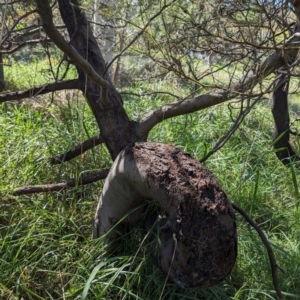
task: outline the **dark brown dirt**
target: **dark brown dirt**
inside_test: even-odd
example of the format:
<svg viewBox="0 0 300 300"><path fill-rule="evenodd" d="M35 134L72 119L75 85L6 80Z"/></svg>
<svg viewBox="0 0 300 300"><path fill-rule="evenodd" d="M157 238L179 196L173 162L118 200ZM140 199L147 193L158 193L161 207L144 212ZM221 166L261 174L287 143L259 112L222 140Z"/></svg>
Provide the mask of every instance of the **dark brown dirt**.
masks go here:
<svg viewBox="0 0 300 300"><path fill-rule="evenodd" d="M163 271L168 274L170 279L183 287L212 286L222 281L229 274L235 263L237 252L237 239L235 218L232 207L225 193L212 173L190 155L170 145L154 143L136 143L133 147L128 149L134 157L136 163L151 163L147 171L149 184L155 188L164 189L168 202L167 207L162 207L165 213L164 217L160 217L155 229L155 236L158 236L160 241L153 250L156 262Z"/></svg>

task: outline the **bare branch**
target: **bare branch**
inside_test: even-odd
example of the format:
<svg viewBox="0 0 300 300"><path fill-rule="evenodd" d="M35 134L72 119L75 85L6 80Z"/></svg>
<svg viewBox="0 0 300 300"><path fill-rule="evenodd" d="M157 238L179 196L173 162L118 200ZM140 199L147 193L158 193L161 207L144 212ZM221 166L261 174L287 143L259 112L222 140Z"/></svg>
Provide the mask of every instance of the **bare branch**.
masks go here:
<svg viewBox="0 0 300 300"><path fill-rule="evenodd" d="M160 10L150 18L146 24L125 47L121 50L119 54L114 57L111 62L109 62L105 69L104 73L104 75L116 59L118 59L133 43L144 33L147 28L151 23L154 19L161 15L163 11L175 2L178 0L174 0L169 3L162 6Z"/></svg>
<svg viewBox="0 0 300 300"><path fill-rule="evenodd" d="M163 106L150 112L139 121L140 128L140 132L143 136L147 136L149 131L156 125L166 119L180 115L189 113L204 109L230 100L246 92L250 89L252 89L265 78L282 66L284 66L288 60L288 57L294 57L297 52L300 45L300 33L295 33L288 41L282 49L276 51L271 55L261 64L256 72L246 74L238 83L233 86L231 90L216 90L206 94L193 98L188 99ZM269 92L270 91L266 91L261 94Z"/></svg>
<svg viewBox="0 0 300 300"><path fill-rule="evenodd" d="M52 40L48 39L44 40L38 39L33 39L35 40L30 40L23 42L19 44L13 48L6 49L4 50L0 50L0 53L3 54L11 54L15 52L21 48L25 46L30 45L38 44L44 42L49 42Z"/></svg>
<svg viewBox="0 0 300 300"><path fill-rule="evenodd" d="M76 146L72 149L65 153L51 158L50 161L51 164L60 164L60 163L68 161L80 155L90 149L100 144L104 143L104 141L100 135L91 138L81 144Z"/></svg>
<svg viewBox="0 0 300 300"><path fill-rule="evenodd" d="M73 46L66 42L66 41L55 26L53 22L53 17L51 8L48 1L40 0L35 0L37 7L38 12L41 18L42 24L44 29L46 33L59 49L63 51L75 64L79 67L98 85L102 87L101 100L105 106L109 105L108 92L109 83L101 77L99 75L88 61L83 58L75 49Z"/></svg>
<svg viewBox="0 0 300 300"><path fill-rule="evenodd" d="M16 29L11 31L13 33L22 33L22 37L32 35L38 33L40 33L42 30L44 33L44 29L39 25L33 25L23 28ZM59 29L64 29L66 26L63 24L59 25L56 25L56 28Z"/></svg>
<svg viewBox="0 0 300 300"><path fill-rule="evenodd" d="M4 94L0 94L0 103L6 102L8 101L21 100L21 99L34 97L38 95L44 94L57 91L59 90L72 89L79 89L80 85L79 81L77 79L73 80L69 80L60 82L55 82L53 83L40 86L23 91L12 92Z"/></svg>
<svg viewBox="0 0 300 300"><path fill-rule="evenodd" d="M38 11L34 10L30 10L32 11L27 12L23 15L18 18L12 26L10 30L3 38L0 42L0 46L1 48L3 44L4 44L11 34L13 30L19 23L19 22L32 14L36 13Z"/></svg>
<svg viewBox="0 0 300 300"><path fill-rule="evenodd" d="M208 152L204 157L200 159L201 164L205 161L212 155L225 145L226 143L238 128L243 121L246 116L247 116L254 106L261 98L260 96L259 98L255 100L251 105L249 102L247 106L244 110L242 105L239 115L236 120L233 124L230 129L224 136L220 138L211 151Z"/></svg>
<svg viewBox="0 0 300 300"><path fill-rule="evenodd" d="M127 95L139 97L149 96L150 94L150 96L160 94L164 95L168 95L178 99L180 99L180 97L179 96L169 92L159 91L156 91L152 92L144 93L140 94L131 92L120 92L121 95Z"/></svg>
<svg viewBox="0 0 300 300"><path fill-rule="evenodd" d="M23 195L36 193L49 192L67 190L65 189L73 188L77 186L81 186L85 185L101 180L105 179L108 175L109 169L107 169L99 172L84 176L81 177L77 179L69 179L64 182L54 184L36 185L30 185L18 188L12 192L12 195Z"/></svg>
<svg viewBox="0 0 300 300"><path fill-rule="evenodd" d="M279 299L283 299L283 296L281 292L278 280L277 274L277 270L278 266L276 262L275 256L271 246L266 236L260 228L252 218L243 210L237 205L232 203L232 207L241 214L250 225L256 230L260 237L267 250L271 266L271 267L273 282L274 287L277 294L277 298Z"/></svg>

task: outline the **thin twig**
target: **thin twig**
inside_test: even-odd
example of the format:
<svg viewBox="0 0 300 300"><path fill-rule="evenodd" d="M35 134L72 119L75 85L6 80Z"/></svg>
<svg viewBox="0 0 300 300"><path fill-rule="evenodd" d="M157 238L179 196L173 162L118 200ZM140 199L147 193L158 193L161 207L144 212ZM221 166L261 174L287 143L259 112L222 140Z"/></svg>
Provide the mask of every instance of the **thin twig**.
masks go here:
<svg viewBox="0 0 300 300"><path fill-rule="evenodd" d="M239 127L242 122L246 116L251 110L255 104L259 101L261 97L257 98L252 104L247 106L246 109L241 108L240 112L236 120L229 130L228 130L224 136L220 138L211 151L210 151L203 157L200 160L201 163L205 161L212 155L224 146L229 139Z"/></svg>
<svg viewBox="0 0 300 300"><path fill-rule="evenodd" d="M252 218L243 210L237 205L232 203L232 207L241 214L250 225L256 230L260 237L267 250L270 262L273 281L273 283L277 296L278 299L283 299L283 296L281 292L278 280L277 273L277 268L278 268L273 250L266 236L260 228Z"/></svg>
<svg viewBox="0 0 300 300"><path fill-rule="evenodd" d="M72 149L62 154L51 158L50 161L51 164L60 164L64 162L68 161L80 155L90 149L102 143L104 143L104 141L100 135L91 138L76 146Z"/></svg>
<svg viewBox="0 0 300 300"><path fill-rule="evenodd" d="M45 40L38 39L35 39L31 40L25 41L19 44L13 48L3 49L5 50L0 50L0 53L3 54L11 54L24 47L30 45L34 45L43 43L47 42L51 42L51 40L49 39L43 39Z"/></svg>
<svg viewBox="0 0 300 300"><path fill-rule="evenodd" d="M106 106L110 105L108 95L109 82L105 79L101 77L90 63L80 55L74 47L66 41L56 27L53 22L53 15L52 10L48 1L35 0L38 12L45 32L55 45L72 60L77 67L81 68L90 79L95 83L101 87L101 95L100 99L102 103Z"/></svg>
<svg viewBox="0 0 300 300"><path fill-rule="evenodd" d="M81 178L75 179L69 179L64 182L54 184L36 185L30 185L18 188L12 192L12 195L23 195L37 193L47 192L60 191L64 190L78 186L81 186L95 182L106 178L108 174L109 170L107 169L99 172L79 177Z"/></svg>
<svg viewBox="0 0 300 300"><path fill-rule="evenodd" d="M120 52L120 53L115 56L107 65L103 73L104 76L108 70L115 60L119 58L137 39L144 33L147 28L151 23L154 19L161 15L163 11L175 2L177 1L175 0L174 0L169 3L162 6L160 10L150 18L146 24L135 36Z"/></svg>
<svg viewBox="0 0 300 300"><path fill-rule="evenodd" d="M152 92L144 93L140 94L131 92L120 92L121 95L127 95L139 97L149 96L150 94L150 96L159 94L168 95L178 99L180 99L182 98L174 94L169 92L159 91L154 91L156 92Z"/></svg>

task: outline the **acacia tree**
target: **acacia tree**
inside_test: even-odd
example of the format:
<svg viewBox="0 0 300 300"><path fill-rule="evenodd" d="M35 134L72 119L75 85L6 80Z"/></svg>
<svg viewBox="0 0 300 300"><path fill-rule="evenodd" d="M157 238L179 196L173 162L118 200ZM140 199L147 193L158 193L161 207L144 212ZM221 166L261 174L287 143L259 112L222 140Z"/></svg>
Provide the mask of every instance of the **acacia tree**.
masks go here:
<svg viewBox="0 0 300 300"><path fill-rule="evenodd" d="M157 125L167 119L201 110L234 99L240 102L240 111L231 129L202 160L206 159L224 144L259 100L266 94L273 94L273 112L275 123L275 145L277 155L284 163L291 159L299 159L289 142L290 129L287 100L289 78L295 75L300 37L299 28L300 2L296 1L228 1L224 2L198 1L154 1L150 4L129 1L122 5L127 9L125 16L116 6L115 17L123 31L125 27L131 33L126 38L122 37L122 47L112 61L105 62L83 5L78 0L59 0L55 2L36 0L30 2L34 6L28 13L38 16L40 21L36 28L45 35L44 40L52 43L61 50L67 62L76 65L78 79L66 80L57 77L55 82L25 91L12 92L0 95L1 102L14 100L64 89L78 89L83 93L90 106L99 127L99 136L85 142L62 156L54 157L51 162L58 163L71 159L86 150L101 143L105 144L114 162L109 173L105 170L92 176L80 179L82 184L107 177L95 216L94 237L98 237L114 228L109 241L112 246L120 227L115 225L130 211L150 198L160 204L164 213L164 218L149 217L150 226L160 227L161 243L152 250L159 266L174 281L183 286L209 286L221 281L232 269L236 256L236 227L232 206L214 176L191 156L169 145L147 142L148 133ZM175 75L179 81L189 83L192 87L189 94L181 93L174 103L168 103L149 112L137 121L130 120L124 108L122 100L107 71L126 51L147 59L144 67L150 76L164 78ZM73 180L63 184L21 188L14 192L18 194L59 189L76 185ZM141 214L141 210L136 210L126 218L129 223L134 224ZM213 64L205 67L201 63L203 57L213 58ZM15 33L13 26L6 29L7 39L13 37ZM226 82L218 76L222 71L228 77ZM65 26L67 33L60 31L60 22ZM7 1L11 6L18 5L18 1ZM56 8L60 11L60 17L52 13Z"/></svg>

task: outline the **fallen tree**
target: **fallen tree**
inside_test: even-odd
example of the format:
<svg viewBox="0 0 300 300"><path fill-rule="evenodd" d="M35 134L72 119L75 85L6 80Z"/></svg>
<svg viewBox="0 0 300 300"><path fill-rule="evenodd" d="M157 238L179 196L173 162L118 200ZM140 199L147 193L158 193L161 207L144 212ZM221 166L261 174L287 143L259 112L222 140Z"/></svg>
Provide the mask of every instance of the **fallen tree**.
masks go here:
<svg viewBox="0 0 300 300"><path fill-rule="evenodd" d="M133 38L120 42L122 48L112 61L105 62L87 17L78 0L58 0L58 11L67 31L66 39L55 23L53 13L56 2L35 0L36 8L29 13L39 16L42 31L47 35L47 39L40 39L47 44L48 39L64 53L64 59L76 66L78 76L76 80L60 80L24 91L0 94L0 102L11 101L64 89L78 89L83 93L95 117L100 132L98 136L89 140L69 151L52 159L52 163L60 163L71 159L96 145L105 144L114 162L101 196L95 220L94 237L100 236L113 228L116 223L133 208L149 198L161 205L166 216L156 221L162 234L162 242L154 253L158 265L173 280L183 286L214 285L227 276L234 264L236 253L236 232L233 212L229 201L212 174L192 158L171 146L147 143L149 132L158 124L167 119L201 110L233 99L241 102L241 111L227 135L220 139L210 154L222 147L262 96L273 93L273 108L275 123L275 148L282 151L278 158L284 162L298 157L289 143L289 122L287 105L281 105L282 99L287 100L286 79L293 76L292 71L296 64L300 38L299 25L300 5L298 1L289 1L288 6L270 3L256 4L260 9L254 12L263 29L268 28L271 38L266 34L263 40L252 40L259 32L259 26L254 26L253 32L247 35L252 19L248 23L241 19L240 13L244 11L252 18L249 7L241 1L233 1L231 5L225 6L210 2L197 6L199 11L206 10L203 14L196 13L177 1L165 1L154 7L154 11L145 18L141 17L141 24L136 24ZM173 103L167 103L147 113L136 121L130 119L123 105L122 98L107 71L134 44L139 44L134 50L147 57L166 74L173 74L196 85L193 95L186 95ZM217 83L207 86L202 79L232 65L242 71L238 78L234 71L226 83ZM217 58L225 62L216 68L198 72L192 63L201 55ZM30 191L46 191L62 189L86 183L90 180L81 178L78 182L74 179L57 186L30 187ZM164 19L158 27L167 34L162 48L149 29L159 19ZM283 22L281 17L273 20L277 22L276 33L266 22L281 12L287 16L293 13L294 23ZM182 20L177 11L185 15L186 21L175 30L164 21L166 17ZM13 27L5 36L6 40L17 35ZM137 212L127 220L133 224L139 216ZM104 171L95 177L101 180L108 174ZM278 140L285 131L284 143L279 145ZM16 194L28 193L28 189L15 191ZM207 230L207 241L201 234ZM276 78L269 78L278 71ZM110 241L115 237L113 231ZM281 121L284 114L284 125Z"/></svg>
<svg viewBox="0 0 300 300"><path fill-rule="evenodd" d="M112 243L117 239L117 234L120 230L120 223L115 229L114 227L128 212L142 204L148 199L158 202L163 211L163 217L157 218L157 237L160 241L153 249L155 260L160 268L175 282L181 287L212 286L222 281L230 272L234 265L237 253L237 239L235 219L232 207L226 195L213 175L196 160L188 154L168 145L153 143L136 143L132 146L126 147L117 157L105 182L95 217L94 232L94 237L99 237L114 228L108 237ZM139 218L142 212L140 208L129 215L127 221L133 226Z"/></svg>

